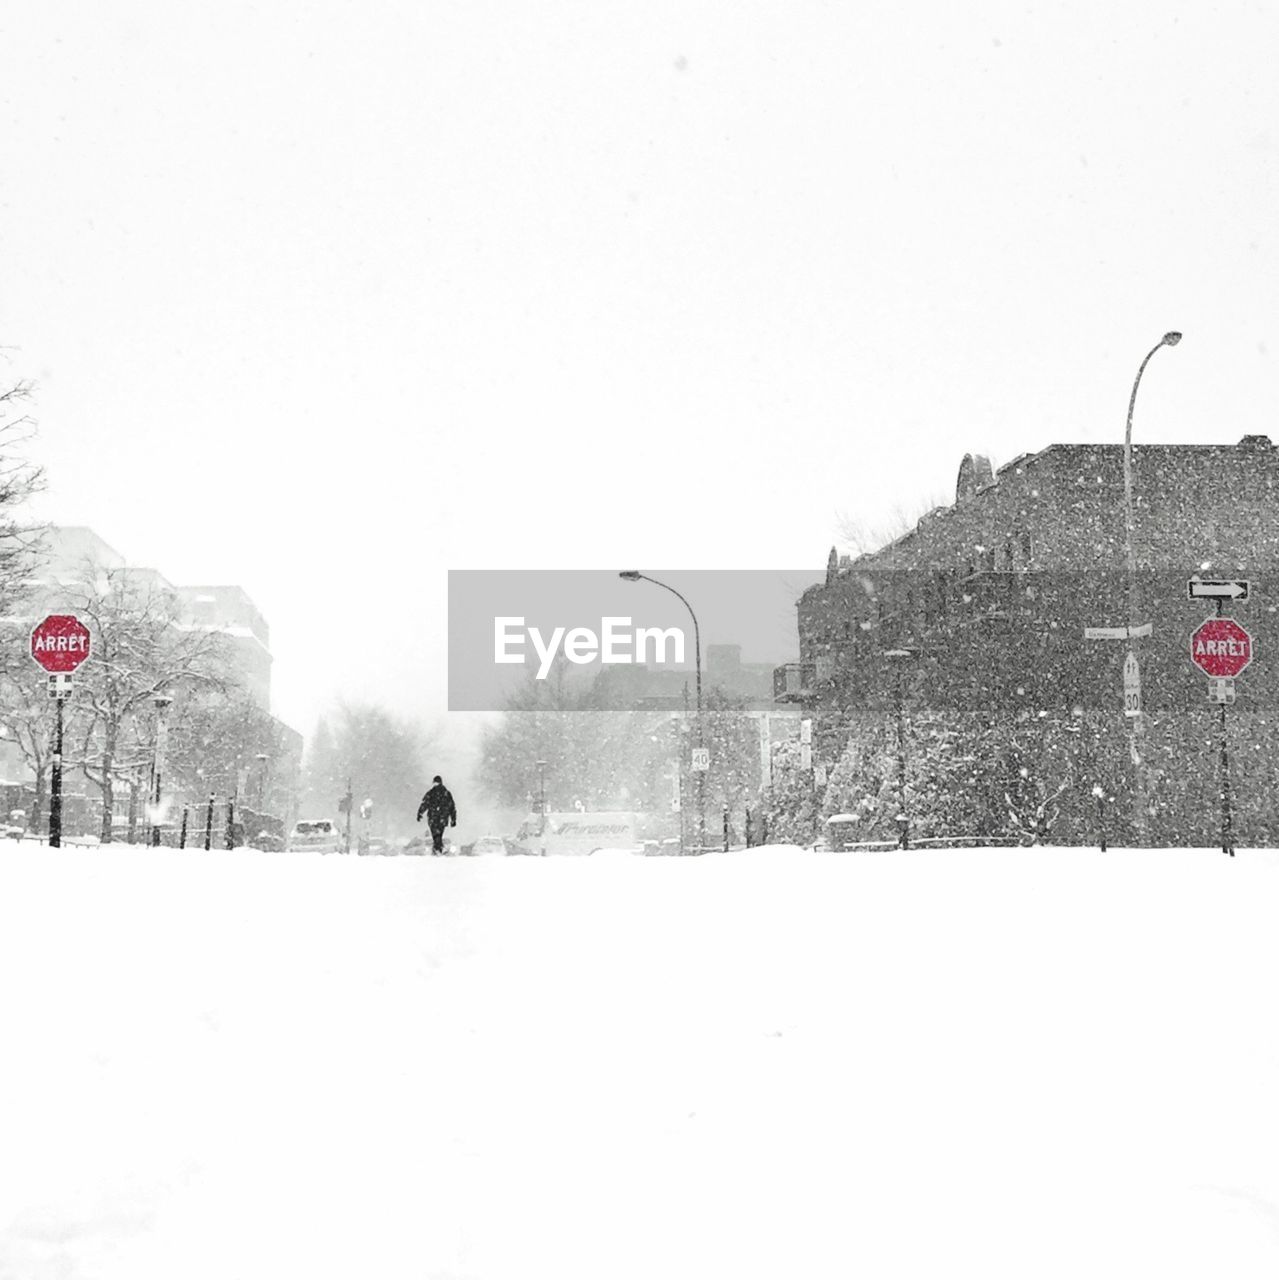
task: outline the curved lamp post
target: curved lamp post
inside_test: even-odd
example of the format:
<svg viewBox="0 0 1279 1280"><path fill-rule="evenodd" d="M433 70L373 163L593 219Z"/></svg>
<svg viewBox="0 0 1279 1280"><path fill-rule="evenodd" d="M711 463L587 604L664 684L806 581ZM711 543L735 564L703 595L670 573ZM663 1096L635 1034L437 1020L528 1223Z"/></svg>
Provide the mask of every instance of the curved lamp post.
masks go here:
<svg viewBox="0 0 1279 1280"><path fill-rule="evenodd" d="M679 591L667 584L635 570L628 570L619 572L619 577L630 582L647 581L664 589L677 597L688 611L693 623L695 644L695 693L697 744L699 749L704 748L700 643L700 630L696 615L688 601ZM698 771L698 825L697 836L699 849L703 848L705 843L704 800L704 772Z"/></svg>
<svg viewBox="0 0 1279 1280"><path fill-rule="evenodd" d="M1178 344L1182 336L1181 332L1171 331L1165 334L1143 359L1135 377L1129 403L1124 441L1123 468L1125 511L1125 537L1128 619L1128 653L1136 663L1136 638L1133 633L1138 626L1137 569L1134 541L1134 494L1132 456L1132 432L1133 416L1138 389L1145 369L1154 354L1164 346L1172 347ZM1139 842L1144 840L1146 829L1146 792L1143 760L1139 744L1142 719L1140 709L1129 721L1129 737L1130 755L1134 770L1134 831Z"/></svg>

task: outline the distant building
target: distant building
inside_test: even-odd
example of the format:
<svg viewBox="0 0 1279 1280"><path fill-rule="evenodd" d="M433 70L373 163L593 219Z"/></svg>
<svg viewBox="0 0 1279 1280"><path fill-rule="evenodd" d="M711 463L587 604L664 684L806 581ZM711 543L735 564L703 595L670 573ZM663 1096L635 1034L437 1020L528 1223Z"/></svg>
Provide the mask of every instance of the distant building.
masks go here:
<svg viewBox="0 0 1279 1280"><path fill-rule="evenodd" d="M1130 619L1122 445L1055 445L994 470L985 458L964 457L953 503L926 515L913 530L877 551L854 558L831 555L825 582L806 591L798 605L800 661L776 669L773 692L782 704L802 707L814 721L814 758L834 767L857 726L902 716L904 751L926 749L909 732L930 714L950 716L961 741L998 742L997 726L1014 726L1024 742L1041 725L1041 744L1056 762L1051 805L1061 813L1051 838L1090 842L1108 820L1113 841L1212 845L1221 825L1220 709L1208 702L1208 681L1189 662L1189 634L1215 607L1188 594L1191 577L1248 579L1250 596L1226 610L1253 632L1254 663L1237 681L1238 700L1226 717L1236 837L1247 844L1279 840L1279 807L1268 762L1276 742L1269 727L1279 689L1274 673L1279 639L1279 453L1266 436L1246 436L1235 446L1137 446L1133 451L1135 621L1152 629L1136 641L1144 708L1134 745L1123 709L1123 668L1129 641L1085 638L1085 628L1125 628ZM991 772L996 762L978 752L972 773Z"/></svg>
<svg viewBox="0 0 1279 1280"><path fill-rule="evenodd" d="M220 633L228 640L236 669L243 685L261 709L270 710L271 653L268 627L262 615L242 587L221 585L217 586L181 586L175 589L185 608L185 626Z"/></svg>
<svg viewBox="0 0 1279 1280"><path fill-rule="evenodd" d="M636 664L607 666L602 668L596 680L595 689L597 696L610 705L620 707L683 710L686 698L691 709L695 694L695 673L690 670ZM774 664L769 662L744 663L741 658L741 646L734 644L708 644L705 651L702 678L704 694L714 690L751 704L771 702Z"/></svg>
<svg viewBox="0 0 1279 1280"><path fill-rule="evenodd" d="M134 587L170 592L179 604L180 628L212 632L224 637L235 678L259 710L270 715L272 660L269 629L264 617L243 588L235 585L176 585L154 568L133 565L89 527L53 526L44 531L38 569L33 577L32 624L43 614L69 609L69 590L89 577L104 587L108 573L125 579ZM303 742L300 734L272 716L273 736L280 746L277 759L256 759L242 769L244 776L235 783L242 796L261 809L291 819L297 806ZM0 740L0 785L8 784L8 792L0 792L0 800L30 783L30 774L13 743ZM92 808L94 791L83 778L68 776L68 810ZM33 679L40 677L33 665Z"/></svg>
<svg viewBox="0 0 1279 1280"><path fill-rule="evenodd" d="M156 569L133 565L89 528L82 526L52 526L45 532L42 566L33 579L41 612L54 609L61 589L83 581L86 573L104 574L108 571L124 575L131 583L172 593L181 604L182 627L219 633L226 638L237 678L259 708L269 713L271 662L268 625L244 589L235 585L193 586L176 585Z"/></svg>

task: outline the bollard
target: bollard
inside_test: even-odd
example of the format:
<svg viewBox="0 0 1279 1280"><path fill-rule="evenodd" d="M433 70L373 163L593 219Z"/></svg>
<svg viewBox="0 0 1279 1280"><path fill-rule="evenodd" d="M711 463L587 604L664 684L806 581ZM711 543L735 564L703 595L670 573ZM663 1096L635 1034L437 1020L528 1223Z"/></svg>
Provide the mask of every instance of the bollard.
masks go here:
<svg viewBox="0 0 1279 1280"><path fill-rule="evenodd" d="M187 806L183 806L179 843L179 848L185 850L187 834L189 810Z"/></svg>

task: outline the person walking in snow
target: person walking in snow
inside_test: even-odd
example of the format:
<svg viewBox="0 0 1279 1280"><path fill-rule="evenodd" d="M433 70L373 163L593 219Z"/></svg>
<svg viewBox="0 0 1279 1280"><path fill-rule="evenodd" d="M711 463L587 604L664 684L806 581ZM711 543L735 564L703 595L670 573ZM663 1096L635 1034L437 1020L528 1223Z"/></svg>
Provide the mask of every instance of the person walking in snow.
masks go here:
<svg viewBox="0 0 1279 1280"><path fill-rule="evenodd" d="M425 812L432 837L432 855L438 855L444 852L443 838L445 827L449 825L456 827L457 816L455 803L451 794L444 785L440 775L434 775L432 787L423 796L417 814L417 821L421 821Z"/></svg>

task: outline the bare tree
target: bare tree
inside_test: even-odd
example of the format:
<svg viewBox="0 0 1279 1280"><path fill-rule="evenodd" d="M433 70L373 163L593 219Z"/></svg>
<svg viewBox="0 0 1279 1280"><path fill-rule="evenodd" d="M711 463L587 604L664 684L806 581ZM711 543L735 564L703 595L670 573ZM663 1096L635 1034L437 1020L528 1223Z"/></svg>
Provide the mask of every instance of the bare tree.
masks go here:
<svg viewBox="0 0 1279 1280"><path fill-rule="evenodd" d="M285 750L282 726L242 689L232 685L216 689L191 684L177 694L168 716L170 729L166 754L168 782L175 793L191 798L202 798L213 790L228 795L237 791L243 777L247 791L239 799L262 806L265 796L265 767L281 758Z"/></svg>
<svg viewBox="0 0 1279 1280"><path fill-rule="evenodd" d="M1008 791L1004 795L1010 824L1017 837L1032 845L1040 845L1047 839L1060 813L1060 807L1055 803L1074 783L1073 777L1068 769L1066 777L1056 789L1049 792L1047 785L1041 782L1034 793L1016 798Z"/></svg>
<svg viewBox="0 0 1279 1280"><path fill-rule="evenodd" d="M195 687L222 690L231 682L224 637L211 630L183 626L177 596L156 582L154 575L123 569L91 571L66 594L93 635L93 659L81 669L73 711L74 740L79 744L79 766L102 794L101 840L111 841L115 783L124 780L136 788L150 763L153 736L151 708L157 696Z"/></svg>
<svg viewBox="0 0 1279 1280"><path fill-rule="evenodd" d="M17 655L16 663L8 664L0 673L0 724L9 740L13 742L32 772L34 780L34 798L32 810L27 819L29 830L39 830L43 821L52 753L53 717L45 683L30 660L22 661L26 637L19 625L6 625L2 643L7 654Z"/></svg>
<svg viewBox="0 0 1279 1280"><path fill-rule="evenodd" d="M30 382L20 381L0 389L0 615L11 616L23 596L39 546L40 530L20 523L16 515L24 503L44 487L44 471L28 459L26 450L35 436L36 424L30 410L34 390Z"/></svg>
<svg viewBox="0 0 1279 1280"><path fill-rule="evenodd" d="M838 514L837 533L841 549L855 557L878 551L913 530L922 518L938 508L948 505L945 499L934 495L909 506L899 504L885 517L877 521L869 521L846 512Z"/></svg>
<svg viewBox="0 0 1279 1280"><path fill-rule="evenodd" d="M412 830L415 808L427 784L425 760L436 744L433 735L417 724L393 715L375 704L343 703L318 725L307 752L305 795L311 812L318 816L333 815L349 781L355 794L353 803L357 808L365 798L372 801L375 829L393 834Z"/></svg>
<svg viewBox="0 0 1279 1280"><path fill-rule="evenodd" d="M19 522L20 508L43 487L43 470L28 460L27 450L35 435L36 425L30 410L33 394L32 383L22 381L0 386L0 616L3 620L0 642L0 724L32 769L35 779L35 810L29 819L34 826L40 822L50 758L50 716L44 684L38 680L26 652L24 622L18 619L24 613L29 594L29 582L40 548L40 529Z"/></svg>

